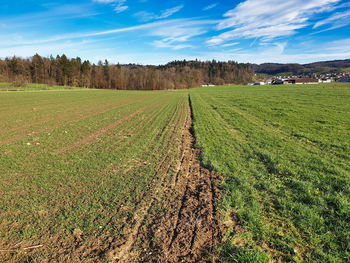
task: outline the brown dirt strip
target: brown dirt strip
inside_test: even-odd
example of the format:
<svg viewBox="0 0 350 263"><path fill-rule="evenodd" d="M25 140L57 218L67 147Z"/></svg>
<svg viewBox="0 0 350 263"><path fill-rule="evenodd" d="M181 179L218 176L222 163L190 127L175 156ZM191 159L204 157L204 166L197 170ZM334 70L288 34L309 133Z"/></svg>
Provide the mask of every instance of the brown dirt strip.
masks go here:
<svg viewBox="0 0 350 263"><path fill-rule="evenodd" d="M222 228L219 224L217 212L217 203L219 192L215 184L219 176L201 166L198 158L199 150L193 149L194 137L191 133L192 123L190 106L188 106L186 123L182 138L182 155L181 162L172 184L164 182L160 186L155 188L153 197L148 203L135 213L133 226L128 235L125 242L111 250L107 253L107 257L113 261L124 262L207 262L207 256L213 253L214 246L222 240ZM151 208L158 202L162 202L163 198L167 201L163 203L163 213L152 213ZM170 165L166 156L161 164L160 170L169 173ZM138 244L138 240L142 240L142 244ZM143 252L139 253L142 248Z"/></svg>
<svg viewBox="0 0 350 263"><path fill-rule="evenodd" d="M141 99L137 100L119 105L116 107L109 108L101 110L96 112L96 111L90 114L85 114L82 116L80 116L71 120L63 122L63 124L55 125L52 127L45 128L44 130L36 131L33 132L25 135L21 134L17 136L10 138L0 142L0 146L3 145L11 143L25 138L44 131L55 129L67 124L80 121L100 114L126 106L130 105L131 104L136 103L145 99L144 97ZM36 123L33 125L39 124L43 124L50 121L55 120L53 117L52 119L48 119L41 123ZM61 119L65 117L70 116L70 114L65 114L64 117L58 117L58 119ZM77 113L80 114L84 113L84 111ZM146 97L149 98L151 97Z"/></svg>
<svg viewBox="0 0 350 263"><path fill-rule="evenodd" d="M164 204L164 213L155 215L145 237L149 247L145 249L141 257L143 261L172 262L206 262L209 256L214 254L213 248L221 241L223 229L219 223L217 211L217 204L219 193L216 183L220 178L220 176L202 167L198 158L200 151L193 146L195 139L191 132L192 128L191 108L189 104L187 111L187 118L182 140L182 157L179 170L175 177L167 195L171 197L168 202Z"/></svg>
<svg viewBox="0 0 350 263"><path fill-rule="evenodd" d="M93 140L107 132L112 129L127 121L145 110L148 106L146 106L139 110L110 125L103 128L97 132L71 145L69 145L61 149L56 151L55 153L64 153L72 149L85 144Z"/></svg>

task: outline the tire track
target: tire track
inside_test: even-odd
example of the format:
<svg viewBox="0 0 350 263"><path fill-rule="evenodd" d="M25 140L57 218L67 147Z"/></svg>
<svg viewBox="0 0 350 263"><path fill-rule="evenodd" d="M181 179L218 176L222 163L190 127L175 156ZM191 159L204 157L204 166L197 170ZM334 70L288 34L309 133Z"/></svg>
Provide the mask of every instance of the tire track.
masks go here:
<svg viewBox="0 0 350 263"><path fill-rule="evenodd" d="M135 213L129 230L124 243L120 243L106 253L106 257L115 262L206 262L207 256L213 253L213 249L222 239L222 227L218 224L217 203L219 192L216 186L216 182L220 176L202 167L198 158L199 150L193 148L194 138L191 132L192 128L191 109L189 103L186 108L187 114L182 134L181 153L177 166L173 164L169 155L172 149L168 146L168 152L161 161L158 169L161 181L154 189L151 199L145 200L140 210ZM155 212L151 208L161 205L164 212ZM175 125L173 134L176 134L175 130L177 125ZM170 177L169 183L165 180Z"/></svg>
<svg viewBox="0 0 350 263"><path fill-rule="evenodd" d="M141 256L142 261L149 262L206 262L209 255L213 255L213 248L221 241L223 229L219 223L217 211L217 204L219 191L215 184L220 178L216 173L212 172L201 166L198 156L201 152L193 147L195 139L192 133L191 105L190 100L187 109L187 118L182 140L182 150L183 154L179 170L175 177L170 189L169 202L164 204L164 208L168 208L164 214L153 217L151 225L146 236L149 248Z"/></svg>

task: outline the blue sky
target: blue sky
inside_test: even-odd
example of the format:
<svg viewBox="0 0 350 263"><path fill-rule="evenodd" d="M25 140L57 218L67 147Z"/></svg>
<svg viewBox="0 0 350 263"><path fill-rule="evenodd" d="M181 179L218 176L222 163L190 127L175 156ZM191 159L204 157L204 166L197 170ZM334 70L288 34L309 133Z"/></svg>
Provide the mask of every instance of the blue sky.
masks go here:
<svg viewBox="0 0 350 263"><path fill-rule="evenodd" d="M80 56L93 62L107 58L112 63L162 64L176 59L227 60L256 63L270 62L293 63L305 63L323 60L343 59L350 58L350 2L338 0L244 0L220 1L198 0L134 0L110 0L56 1L26 0L8 1L0 0L0 57L15 56L27 57L38 53L43 56L65 54L70 57Z"/></svg>

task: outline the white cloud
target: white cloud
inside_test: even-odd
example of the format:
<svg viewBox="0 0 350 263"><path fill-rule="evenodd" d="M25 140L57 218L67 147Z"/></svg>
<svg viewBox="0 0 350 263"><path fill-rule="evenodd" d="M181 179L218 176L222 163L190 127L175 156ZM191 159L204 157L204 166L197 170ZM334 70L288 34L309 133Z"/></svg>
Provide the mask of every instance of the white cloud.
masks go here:
<svg viewBox="0 0 350 263"><path fill-rule="evenodd" d="M230 30L210 38L207 43L210 45L215 45L220 44L226 41L242 38L249 39L256 38L260 38L264 41L270 41L275 38L289 36L295 34L296 30L303 28L309 24L308 20L318 13L333 9L335 4L341 0L288 0L284 1L276 0L246 0L224 14L225 19L220 22L217 27L218 30Z"/></svg>
<svg viewBox="0 0 350 263"><path fill-rule="evenodd" d="M120 13L123 12L129 8L127 7L129 6L125 5L126 0L92 0L95 2L103 4L111 4L116 12L116 13Z"/></svg>
<svg viewBox="0 0 350 263"><path fill-rule="evenodd" d="M301 46L293 50L285 51L286 43L263 43L263 45L253 50L232 50L231 53L226 51L224 52L204 52L196 57L202 60L209 60L214 59L223 61L232 60L244 63L264 63L268 62L279 63L309 63L318 61L322 61L338 59L345 59L350 58L350 51L348 47L350 46L350 38L321 44L319 43L311 43L306 48Z"/></svg>
<svg viewBox="0 0 350 263"><path fill-rule="evenodd" d="M135 17L144 22L152 20L163 19L169 17L174 14L178 12L185 6L182 5L180 5L175 7L167 9L161 11L159 15L157 15L157 14L145 11L141 11L134 14Z"/></svg>
<svg viewBox="0 0 350 263"><path fill-rule="evenodd" d="M24 46L27 51L30 45L34 50L36 46L43 45L48 45L48 46L78 39L85 40L102 38L109 35L125 34L129 32L139 32L138 36L142 37L146 36L150 36L155 38L152 44L156 47L167 48L176 50L193 47L195 46L189 44L193 37L199 36L206 33L209 28L217 23L217 20L202 20L180 19L168 19L170 20L165 20L128 27L114 29L110 30L86 33L80 33L80 32L68 34L53 36L46 38L40 38L33 36L32 39L17 37L19 36L5 37L5 35L0 35L0 38L7 39L0 43L0 49L16 48L17 50Z"/></svg>
<svg viewBox="0 0 350 263"><path fill-rule="evenodd" d="M348 10L344 12L338 12L334 14L328 18L317 22L313 27L315 29L321 27L321 26L331 24L331 27L326 30L328 30L343 27L350 24L350 10Z"/></svg>
<svg viewBox="0 0 350 263"><path fill-rule="evenodd" d="M178 50L188 48L194 48L194 46L189 44L171 44L171 42L169 42L161 40L157 40L152 42L152 45L158 48L166 48L174 50Z"/></svg>
<svg viewBox="0 0 350 263"><path fill-rule="evenodd" d="M221 45L224 47L229 47L234 46L240 44L239 42L232 42L234 43L229 43Z"/></svg>
<svg viewBox="0 0 350 263"><path fill-rule="evenodd" d="M155 19L157 19L157 16L153 13L152 13L145 11L141 11L136 13L135 12L134 17L139 18L137 19L144 22L149 21Z"/></svg>
<svg viewBox="0 0 350 263"><path fill-rule="evenodd" d="M118 13L120 13L128 9L128 6L126 6L120 5L122 6L117 6L113 9Z"/></svg>
<svg viewBox="0 0 350 263"><path fill-rule="evenodd" d="M148 34L152 36L161 38L151 43L158 48L170 48L176 50L182 49L188 47L194 48L194 46L187 43L195 37L205 34L210 29L211 25L218 23L216 20L198 20L180 19L176 19L174 23L169 23L165 25L158 27L152 29Z"/></svg>
<svg viewBox="0 0 350 263"><path fill-rule="evenodd" d="M117 2L114 0L94 0L94 2L106 4Z"/></svg>
<svg viewBox="0 0 350 263"><path fill-rule="evenodd" d="M217 6L219 4L217 3L213 3L215 4L211 4L203 8L202 10L205 11L209 10Z"/></svg>
<svg viewBox="0 0 350 263"><path fill-rule="evenodd" d="M161 15L157 18L159 19L166 18L174 14L175 13L179 12L183 7L183 5L181 5L171 8L161 11Z"/></svg>

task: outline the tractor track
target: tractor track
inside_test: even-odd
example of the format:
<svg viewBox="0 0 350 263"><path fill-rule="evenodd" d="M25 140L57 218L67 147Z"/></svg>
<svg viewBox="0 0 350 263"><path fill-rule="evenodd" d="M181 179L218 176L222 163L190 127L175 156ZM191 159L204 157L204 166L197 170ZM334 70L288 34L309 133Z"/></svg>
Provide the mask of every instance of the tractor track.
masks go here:
<svg viewBox="0 0 350 263"><path fill-rule="evenodd" d="M115 262L208 262L209 255L215 262L215 254L214 247L219 244L222 238L223 228L219 222L217 207L219 192L217 182L221 179L219 175L201 166L198 158L200 151L194 148L195 138L193 134L190 99L186 108L185 126L182 132L181 149L181 157L173 170L167 154L160 163L159 173L164 175L159 185L154 188L152 197L135 213L133 223L124 239L124 241L107 252L105 256ZM161 211L152 209L154 207L162 207Z"/></svg>

